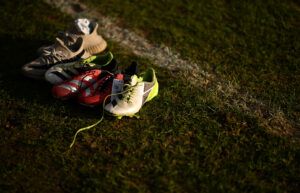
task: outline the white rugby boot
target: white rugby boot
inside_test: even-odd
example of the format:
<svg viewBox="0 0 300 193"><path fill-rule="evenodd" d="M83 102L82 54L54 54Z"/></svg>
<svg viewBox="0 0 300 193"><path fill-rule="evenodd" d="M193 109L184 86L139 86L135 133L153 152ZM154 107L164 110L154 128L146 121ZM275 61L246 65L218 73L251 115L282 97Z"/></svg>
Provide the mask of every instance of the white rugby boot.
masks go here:
<svg viewBox="0 0 300 193"><path fill-rule="evenodd" d="M145 103L153 99L158 93L158 89L159 85L156 77L154 69L150 68L140 77L136 75L131 76L131 79L129 84L125 86L124 90L118 95L112 98L112 99L104 108L107 112L119 118L123 118L121 117L126 116L132 117L137 115L134 115L140 110Z"/></svg>

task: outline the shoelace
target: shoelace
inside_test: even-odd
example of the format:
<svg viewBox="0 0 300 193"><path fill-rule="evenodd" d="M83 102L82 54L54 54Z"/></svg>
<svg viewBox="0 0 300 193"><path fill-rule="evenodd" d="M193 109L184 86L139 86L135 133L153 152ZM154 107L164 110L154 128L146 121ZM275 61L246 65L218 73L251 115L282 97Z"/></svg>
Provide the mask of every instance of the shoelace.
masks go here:
<svg viewBox="0 0 300 193"><path fill-rule="evenodd" d="M55 63L61 61L65 58L66 58L65 54L61 51L56 51L55 48L52 48L48 50L44 50L44 53L41 58L44 62L44 63L49 64Z"/></svg>
<svg viewBox="0 0 300 193"><path fill-rule="evenodd" d="M122 98L126 99L128 103L129 102L132 103L132 97L135 93L135 91L134 87L139 85L138 84L137 82L136 85L133 86L129 84L124 84L125 89L123 89L128 91L124 93L123 93L121 97Z"/></svg>
<svg viewBox="0 0 300 193"><path fill-rule="evenodd" d="M113 94L107 95L104 100L102 106L102 114L100 120L93 124L89 126L81 128L82 129L78 129L73 138L73 140L69 147L72 148L72 147L75 143L77 136L80 132L88 130L94 127L100 123L101 123L104 117L104 110L106 102L107 99L112 96L122 95L129 92L130 89L137 86L139 84L137 83L134 85L126 84L129 88L121 92Z"/></svg>

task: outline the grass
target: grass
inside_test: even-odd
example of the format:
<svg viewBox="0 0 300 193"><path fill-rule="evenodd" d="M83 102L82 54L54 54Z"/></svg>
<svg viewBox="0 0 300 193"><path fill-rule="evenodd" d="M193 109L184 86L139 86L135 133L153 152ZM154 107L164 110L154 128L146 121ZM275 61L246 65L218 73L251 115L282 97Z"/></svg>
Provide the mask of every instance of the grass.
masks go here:
<svg viewBox="0 0 300 193"><path fill-rule="evenodd" d="M53 99L50 92L51 85L25 78L20 75L21 66L36 57L35 51L39 46L52 41L58 31L66 28L71 19L40 1L19 1L13 0L4 2L0 9L0 39L1 45L0 90L0 192L7 192L249 192L297 192L299 188L300 158L299 141L292 137L271 135L261 126L256 118L224 104L214 93L192 86L182 77L176 78L171 72L155 67L160 85L160 92L158 97L144 106L140 113L141 119L124 118L119 120L106 116L103 122L94 129L80 134L73 149L67 149L76 130L97 121L101 114L100 108L92 109L81 107L74 102L63 102ZM286 1L273 4L269 0L264 4L258 2L232 3L226 4L221 1L213 1L209 3L194 1L185 4L180 1L163 1L169 5L169 9L163 11L167 16L162 19L160 4L148 1L121 1L113 0L113 4L106 1L97 2L102 6L101 12L120 18L123 25L143 34L152 41L162 42L179 51L184 57L208 63L207 70L214 64L219 75L235 81L260 99L268 101L270 105L281 106L291 119L299 119L299 112L292 108L298 103L298 91L299 57L295 54L299 46L297 32L297 3ZM123 67L135 60L142 64L141 71L151 66L151 61L138 57L113 42L108 42L111 49ZM258 18L268 15L264 25ZM179 7L183 15L178 15L178 10L171 6ZM249 14L240 14L237 8ZM256 29L252 33L250 25ZM271 36L265 37L265 31ZM277 61L277 56L284 59ZM188 19L184 23L184 15ZM241 27L233 28L234 24ZM228 19L221 19L227 15Z"/></svg>

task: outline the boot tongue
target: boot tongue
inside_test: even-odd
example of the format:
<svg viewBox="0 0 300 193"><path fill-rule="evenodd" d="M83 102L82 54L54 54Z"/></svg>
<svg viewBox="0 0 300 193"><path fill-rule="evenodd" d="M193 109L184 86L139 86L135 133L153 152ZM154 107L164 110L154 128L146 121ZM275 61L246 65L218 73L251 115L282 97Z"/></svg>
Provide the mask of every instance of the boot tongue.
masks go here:
<svg viewBox="0 0 300 193"><path fill-rule="evenodd" d="M119 73L120 74L116 74L114 79L113 81L112 88L112 92L111 101L116 100L116 97L117 99L119 93L122 93L124 85L123 74Z"/></svg>

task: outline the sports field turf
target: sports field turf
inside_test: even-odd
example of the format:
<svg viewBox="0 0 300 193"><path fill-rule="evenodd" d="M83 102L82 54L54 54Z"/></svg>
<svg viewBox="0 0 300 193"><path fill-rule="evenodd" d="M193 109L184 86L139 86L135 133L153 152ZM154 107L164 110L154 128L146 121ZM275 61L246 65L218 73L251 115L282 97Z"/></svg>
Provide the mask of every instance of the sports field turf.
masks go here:
<svg viewBox="0 0 300 193"><path fill-rule="evenodd" d="M10 0L2 3L0 7L0 100L0 192L180 192L298 192L300 188L300 150L299 136L294 132L286 135L285 130L299 131L300 117L300 25L300 4L293 0L279 1L275 0L257 1L193 0L189 1L177 0L152 1L148 0L89 0L84 2L104 15L114 18L120 26L127 28L148 39L152 43L163 43L181 54L182 58L194 60L206 71L216 75L218 79L227 80L240 88L236 95L247 93L265 105L258 116L256 111L252 114L227 101L234 101L237 96L220 95L213 88L194 85L187 81L186 74L170 71L154 66L150 60L136 56L129 50L110 40L108 45L120 63L120 68L126 67L132 60L139 61L141 72L148 67L155 67L160 85L159 96L144 106L139 114L141 119L130 118L116 119L107 115L102 123L92 130L79 134L77 141L72 149L68 147L76 130L100 120L101 107L91 109L80 106L74 102L62 102L54 99L51 95L51 86L45 82L27 79L20 74L20 67L36 57L36 49L40 46L52 42L58 31L65 29L73 19L39 0L33 1L26 0L22 1ZM266 109L279 110L287 121L276 120L265 126L261 121L270 115L264 115Z"/></svg>

